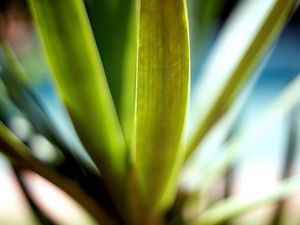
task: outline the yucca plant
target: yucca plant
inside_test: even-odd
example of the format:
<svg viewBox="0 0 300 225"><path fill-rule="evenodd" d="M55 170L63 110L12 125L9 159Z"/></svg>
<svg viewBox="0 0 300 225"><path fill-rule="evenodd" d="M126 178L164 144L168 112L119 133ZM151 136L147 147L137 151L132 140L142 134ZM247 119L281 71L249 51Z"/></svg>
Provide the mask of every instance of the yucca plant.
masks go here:
<svg viewBox="0 0 300 225"><path fill-rule="evenodd" d="M290 173L283 173L284 179L274 191L263 197L246 202L240 202L238 198L229 196L217 201L212 198L212 188L234 164L243 146L251 143L257 137L262 135L276 121L289 115L300 102L300 78L295 78L269 108L249 129L237 132L235 126L245 98L255 80L255 71L265 57L299 3L295 0L241 1L220 33L203 73L201 82L195 82L191 93L190 80L191 55L198 54L204 47L209 25L219 13L221 1L151 0L97 0L84 2L80 0L29 0L31 14L34 19L56 89L70 117L79 138L89 156L85 157L78 153L66 134L62 135L58 124L54 123L21 64L18 60L2 32L1 37L1 97L0 150L11 163L27 199L39 219L35 223L54 224L53 219L43 213L38 207L22 177L22 171L29 170L50 181L79 203L101 225L211 225L226 222L262 205L278 202L300 188L300 176L287 177ZM208 135L219 131L223 134L217 136L224 149L213 161L200 171L196 180L187 188L179 181L191 163L195 152L201 150L201 146ZM21 136L9 126L10 118L21 116L30 122L32 128L29 135ZM33 146L30 140L31 136L39 136L51 146L52 158L39 157L39 146ZM195 7L201 11L199 21L190 25L196 26L194 39L190 45L188 15ZM291 156L286 158L286 171L290 170ZM295 138L291 138L289 149L294 149ZM195 164L204 165L202 157ZM187 3L192 5L191 11L187 11ZM274 224L279 224L279 219L274 217ZM192 63L197 63L196 58L192 58ZM277 217L282 211L278 208Z"/></svg>

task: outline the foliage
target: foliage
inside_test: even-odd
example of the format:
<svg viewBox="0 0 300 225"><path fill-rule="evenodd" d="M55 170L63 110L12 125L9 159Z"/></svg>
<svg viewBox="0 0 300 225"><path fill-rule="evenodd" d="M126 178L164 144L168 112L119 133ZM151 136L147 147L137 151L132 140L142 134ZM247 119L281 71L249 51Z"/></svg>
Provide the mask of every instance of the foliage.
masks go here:
<svg viewBox="0 0 300 225"><path fill-rule="evenodd" d="M69 115L79 138L90 158L82 157L68 139L62 136L59 126L52 120L31 83L29 76L22 66L4 35L1 36L0 104L1 108L0 139L0 149L17 171L31 170L56 185L85 208L99 224L112 225L134 224L157 225L211 225L235 218L244 213L260 206L276 202L288 196L300 187L300 176L287 178L269 195L247 202L239 202L234 196L214 203L208 197L211 187L232 167L244 146L264 133L273 123L292 112L300 101L300 78L296 78L282 93L250 129L237 133L224 142L224 150L206 170L201 171L195 184L187 193L179 182L181 176L207 135L216 128L225 130L225 137L233 129L241 107L236 107L245 88L251 89L256 70L285 26L298 4L295 0L244 1L238 5L219 35L202 76L202 82L193 86L196 91L190 92L190 67L196 60L193 56L194 49L201 51L209 32L208 28L218 15L222 6L217 1L203 2L198 23L194 24L203 26L193 38L189 37L188 15L193 11L187 9L187 2L183 0L101 0L97 1L67 0L29 0L30 8L57 92ZM30 122L34 135L39 134L53 146L54 158L38 158L27 138L23 138L9 129L9 119L20 115ZM38 218L38 223L53 223L52 219L41 212L27 192L28 187L23 184L22 188ZM243 41L234 42L238 37ZM232 48L233 42L238 46ZM191 1L193 6L199 5Z"/></svg>

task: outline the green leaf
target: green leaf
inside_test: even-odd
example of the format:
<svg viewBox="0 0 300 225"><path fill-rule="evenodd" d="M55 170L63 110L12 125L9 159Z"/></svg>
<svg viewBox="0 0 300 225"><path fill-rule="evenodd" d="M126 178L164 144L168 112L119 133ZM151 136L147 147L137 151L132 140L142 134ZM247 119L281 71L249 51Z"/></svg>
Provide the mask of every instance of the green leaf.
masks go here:
<svg viewBox="0 0 300 225"><path fill-rule="evenodd" d="M187 100L189 97L189 49L187 19L185 1L181 0L167 0L163 1L157 0L141 0L140 5L140 18L139 39L138 62L137 93L135 140L135 159L137 170L137 175L141 191L142 197L146 205L153 210L160 210L168 206L174 197L175 175L180 163L182 157L181 142L185 121L187 105Z"/></svg>
<svg viewBox="0 0 300 225"><path fill-rule="evenodd" d="M288 178L280 183L278 187L277 187L272 191L263 196L256 199L252 199L247 201L242 201L240 197L238 196L231 197L227 199L217 202L217 203L201 213L193 222L189 223L189 225L214 225L231 218L233 218L260 207L276 202L281 199L285 198L289 196L294 192L298 191L300 187L300 176L293 176L295 177Z"/></svg>
<svg viewBox="0 0 300 225"><path fill-rule="evenodd" d="M223 115L228 110L238 94L240 90L248 80L253 71L277 36L284 26L290 14L294 8L296 0L272 0L264 1L264 3L249 0L243 2L230 19L227 25L221 34L203 75L204 79L198 89L198 93L192 98L192 105L197 105L192 113L194 118L200 118L198 123L193 122L187 147L187 157L191 155L199 143L211 128Z"/></svg>
<svg viewBox="0 0 300 225"><path fill-rule="evenodd" d="M96 0L92 1L86 1L86 5L88 14L96 41L102 60L108 82L120 121L126 143L128 147L131 145L132 131L134 123L134 112L135 94L136 72L137 50L137 30L138 20L137 0Z"/></svg>
<svg viewBox="0 0 300 225"><path fill-rule="evenodd" d="M131 150L131 157L132 155L132 151L133 139L132 141L134 127L135 117L135 112L136 90L137 61L138 37L138 21L139 17L138 4L138 0L134 0L131 4L129 23L129 27L126 50L124 54L123 70L122 79L121 93L119 114L120 120L121 125L123 130L125 140L127 144Z"/></svg>
<svg viewBox="0 0 300 225"><path fill-rule="evenodd" d="M59 92L66 106L80 138L112 191L117 192L117 197L121 198L121 190L124 185L124 180L126 173L126 156L125 145L113 103L106 80L105 75L88 20L83 3L82 1L64 0L66 1L54 0L47 0L43 1L35 0L30 0L31 7L47 57L50 66Z"/></svg>
<svg viewBox="0 0 300 225"><path fill-rule="evenodd" d="M102 224L113 225L117 225L119 224L115 218L108 214L105 208L82 190L75 181L69 179L61 175L54 170L39 161L30 154L30 150L7 128L0 121L0 152L4 153L12 162L22 168L28 169L33 171L45 178L51 182L56 185L73 198L93 215L98 222Z"/></svg>
<svg viewBox="0 0 300 225"><path fill-rule="evenodd" d="M16 106L31 123L34 129L23 141L27 143L32 143L31 139L37 135L42 135L55 146L54 151L55 155L61 155L61 157L55 157L48 161L47 164L52 166L60 172L60 174L76 180L85 191L91 194L97 194L99 200L105 202L108 208L112 209L112 204L107 198L108 193L104 183L102 177L99 177L99 171L88 161L78 155L78 149L76 149L68 139L63 138L60 131L50 118L48 113L40 102L39 96L34 90L30 83L26 82L27 75L18 61L12 50L7 43L3 42L0 57L1 67L0 74L5 82L5 86L7 87L7 93L5 87L0 85L0 118L5 125L9 125L9 122L14 120L19 117L15 115L20 112L13 106ZM8 99L8 94L15 105L12 104ZM101 192L100 196L97 192Z"/></svg>

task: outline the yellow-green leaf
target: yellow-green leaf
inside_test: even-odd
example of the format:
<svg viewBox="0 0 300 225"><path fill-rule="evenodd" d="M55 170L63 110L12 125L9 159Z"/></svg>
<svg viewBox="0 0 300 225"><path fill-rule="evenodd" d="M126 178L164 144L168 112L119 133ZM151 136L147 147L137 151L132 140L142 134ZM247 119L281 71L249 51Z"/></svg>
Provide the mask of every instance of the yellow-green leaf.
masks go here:
<svg viewBox="0 0 300 225"><path fill-rule="evenodd" d="M165 197L172 192L165 193L173 177L174 169L178 166L181 155L181 142L185 121L187 105L187 101L189 96L189 48L187 19L185 1L181 0L141 0L140 5L140 17L139 38L138 61L137 93L135 139L135 159L137 170L138 181L145 204L153 210L161 209L165 207L170 203L171 197Z"/></svg>
<svg viewBox="0 0 300 225"><path fill-rule="evenodd" d="M71 0L30 0L31 7L40 35L55 82L61 97L66 106L81 140L95 162L112 191L121 192L122 185L124 188L124 178L126 174L126 157L125 146L121 131L107 83L105 75L86 13L82 0Z"/></svg>

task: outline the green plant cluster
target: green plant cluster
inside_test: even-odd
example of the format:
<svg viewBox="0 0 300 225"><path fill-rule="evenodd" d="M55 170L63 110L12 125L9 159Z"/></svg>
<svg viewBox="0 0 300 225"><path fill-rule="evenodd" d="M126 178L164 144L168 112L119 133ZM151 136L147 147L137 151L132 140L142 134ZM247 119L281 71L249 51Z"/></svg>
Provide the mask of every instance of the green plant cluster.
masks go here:
<svg viewBox="0 0 300 225"><path fill-rule="evenodd" d="M70 141L60 135L59 126L51 120L33 87L29 78L5 37L1 37L0 74L1 78L0 89L0 150L12 164L30 204L41 224L53 224L52 220L38 208L22 180L22 170L33 171L56 185L80 204L101 225L214 225L236 218L240 215L258 207L284 199L300 187L300 176L287 177L272 193L249 202L241 202L237 197L231 197L215 202L208 197L212 187L232 167L244 145L264 133L272 123L286 116L300 103L300 77L295 79L257 120L251 129L243 131L224 141L224 150L206 170L201 172L195 186L187 191L179 181L194 153L212 129L222 125L229 132L235 126L232 114L236 102L245 88L250 86L254 71L266 54L298 6L296 0L272 0L261 3L249 0L239 4L234 15L221 34L215 49L216 54L211 60L209 69L203 74L204 82L198 87L195 95L190 90L190 57L193 46L200 51L210 24L217 17L221 7L219 1L194 1L193 7L200 7L199 23L197 44L190 45L188 13L186 0L97 0L84 2L80 0L29 0L30 9L56 89L70 117L78 136L90 158L87 160L76 153ZM51 144L55 155L51 158L39 158L27 139L10 130L8 120L17 115L22 115L32 126L32 133L40 135ZM227 46L249 25L245 22L250 18L252 22L244 41L237 52L229 53L237 56L227 65L229 69L218 70L219 64L229 54ZM256 14L250 12L254 7Z"/></svg>

